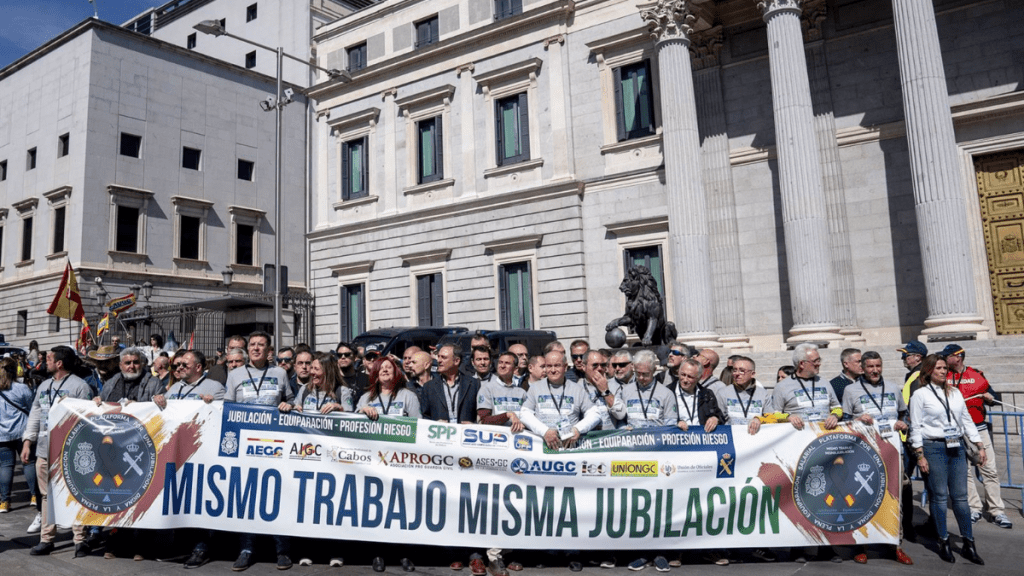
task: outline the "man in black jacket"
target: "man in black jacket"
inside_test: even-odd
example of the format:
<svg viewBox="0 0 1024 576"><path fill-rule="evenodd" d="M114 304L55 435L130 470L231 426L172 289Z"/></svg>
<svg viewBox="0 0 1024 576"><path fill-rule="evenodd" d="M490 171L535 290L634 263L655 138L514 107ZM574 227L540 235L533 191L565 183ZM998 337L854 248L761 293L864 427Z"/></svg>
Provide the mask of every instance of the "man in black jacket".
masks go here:
<svg viewBox="0 0 1024 576"><path fill-rule="evenodd" d="M677 382L669 384L668 388L673 392L678 410L678 427L683 430L687 430L690 425L696 425L703 426L704 430L709 433L715 429L717 425L725 420L714 394L707 388L698 386L698 381L703 370L701 362L692 358L684 360L679 366Z"/></svg>
<svg viewBox="0 0 1024 576"><path fill-rule="evenodd" d="M460 373L462 354L461 346L453 345L444 345L437 352L438 367L437 374L423 388L421 395L421 411L423 419L469 424L476 422L477 410L476 401L480 384L474 377Z"/></svg>

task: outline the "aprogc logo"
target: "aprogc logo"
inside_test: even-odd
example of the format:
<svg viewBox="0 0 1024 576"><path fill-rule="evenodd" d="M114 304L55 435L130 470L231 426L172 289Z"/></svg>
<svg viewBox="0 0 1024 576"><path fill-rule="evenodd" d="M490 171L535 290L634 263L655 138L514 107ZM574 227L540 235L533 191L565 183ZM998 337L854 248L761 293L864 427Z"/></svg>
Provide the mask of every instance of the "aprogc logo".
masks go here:
<svg viewBox="0 0 1024 576"><path fill-rule="evenodd" d="M469 428L464 430L461 445L469 447L494 448L507 448L509 441L508 435L503 433L478 430Z"/></svg>
<svg viewBox="0 0 1024 576"><path fill-rule="evenodd" d="M246 451L247 456L266 458L279 458L283 455L284 447L284 440L253 438L247 438L248 444Z"/></svg>
<svg viewBox="0 0 1024 576"><path fill-rule="evenodd" d="M540 462L536 461L528 461L522 458L516 458L511 463L510 467L511 471L517 474L534 474L551 475L574 476L576 475L577 466L575 462L545 461Z"/></svg>
<svg viewBox="0 0 1024 576"><path fill-rule="evenodd" d="M454 468L455 464L455 460L454 456L448 455L430 454L406 452L394 452L378 451L378 455L380 462L387 466L410 468L418 468L447 469Z"/></svg>

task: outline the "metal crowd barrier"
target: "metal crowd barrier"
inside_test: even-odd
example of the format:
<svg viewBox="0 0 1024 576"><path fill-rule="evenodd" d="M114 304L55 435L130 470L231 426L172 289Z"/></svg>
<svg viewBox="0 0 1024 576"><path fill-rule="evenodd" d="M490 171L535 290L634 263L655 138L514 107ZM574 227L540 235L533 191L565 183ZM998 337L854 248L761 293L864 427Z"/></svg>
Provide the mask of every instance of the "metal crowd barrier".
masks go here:
<svg viewBox="0 0 1024 576"><path fill-rule="evenodd" d="M1024 502L1024 478L1015 475L1015 468L1012 460L1015 455L1021 462L1021 469L1024 470L1024 453L1019 446L1015 451L1011 451L1010 436L1016 436L1019 442L1024 428L1024 412L988 411L988 419L994 447L997 442L996 433L1001 431L1002 437L1001 445L1001 455L1004 459L1005 475L1000 486L1004 489L1020 489L1022 502ZM1001 429L997 429L994 423L998 420L1002 424ZM1024 503L1020 512L1024 513Z"/></svg>

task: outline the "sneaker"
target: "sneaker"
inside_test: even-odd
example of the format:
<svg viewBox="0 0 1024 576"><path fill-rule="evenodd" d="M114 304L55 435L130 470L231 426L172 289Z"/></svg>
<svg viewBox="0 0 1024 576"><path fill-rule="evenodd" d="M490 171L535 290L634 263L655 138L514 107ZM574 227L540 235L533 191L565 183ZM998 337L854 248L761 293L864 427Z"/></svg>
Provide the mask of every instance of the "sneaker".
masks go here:
<svg viewBox="0 0 1024 576"><path fill-rule="evenodd" d="M74 558L82 558L86 557L90 555L92 551L90 547L87 543L82 542L75 545Z"/></svg>
<svg viewBox="0 0 1024 576"><path fill-rule="evenodd" d="M654 566L658 572L668 572L670 568L669 569L669 564L666 558L662 556L657 556L654 560Z"/></svg>
<svg viewBox="0 0 1024 576"><path fill-rule="evenodd" d="M983 515L982 512L978 511L973 511L971 514L971 522L975 524L981 520Z"/></svg>
<svg viewBox="0 0 1024 576"><path fill-rule="evenodd" d="M30 501L30 505L33 507L37 506L37 497L34 495L33 494Z"/></svg>
<svg viewBox="0 0 1024 576"><path fill-rule="evenodd" d="M285 570L290 569L293 565L292 561L288 555L282 554L278 554L277 559L277 564L276 566L278 570Z"/></svg>
<svg viewBox="0 0 1024 576"><path fill-rule="evenodd" d="M630 563L627 568L632 571L641 571L647 566L648 562L645 558L638 558Z"/></svg>
<svg viewBox="0 0 1024 576"><path fill-rule="evenodd" d="M754 550L752 554L754 558L764 562L773 562L777 560L777 555L769 549L760 548Z"/></svg>
<svg viewBox="0 0 1024 576"><path fill-rule="evenodd" d="M8 513L9 511L9 502L7 501L2 501L4 502L0 502L0 513Z"/></svg>
<svg viewBox="0 0 1024 576"><path fill-rule="evenodd" d="M600 567L604 569L608 569L615 568L616 564L616 558L608 558L600 561Z"/></svg>
<svg viewBox="0 0 1024 576"><path fill-rule="evenodd" d="M301 566L311 566L313 561L309 558L304 557L299 560L298 564Z"/></svg>
<svg viewBox="0 0 1024 576"><path fill-rule="evenodd" d="M41 527L41 523L42 519L40 513L37 513L34 519L27 529L27 533L31 534L40 532Z"/></svg>
<svg viewBox="0 0 1024 576"><path fill-rule="evenodd" d="M329 565L331 567L341 567L345 564L343 558L340 557L330 558Z"/></svg>
<svg viewBox="0 0 1024 576"><path fill-rule="evenodd" d="M184 564L184 568L188 569L192 569L200 567L206 564L209 560L205 547L201 546L196 546L190 556Z"/></svg>
<svg viewBox="0 0 1024 576"><path fill-rule="evenodd" d="M992 522L998 526L1005 529L1012 529L1013 524L1012 523L1005 514L999 514L994 516Z"/></svg>
<svg viewBox="0 0 1024 576"><path fill-rule="evenodd" d="M244 571L252 565L251 551L247 550L242 550L239 556L233 564L231 569L236 572L240 571Z"/></svg>

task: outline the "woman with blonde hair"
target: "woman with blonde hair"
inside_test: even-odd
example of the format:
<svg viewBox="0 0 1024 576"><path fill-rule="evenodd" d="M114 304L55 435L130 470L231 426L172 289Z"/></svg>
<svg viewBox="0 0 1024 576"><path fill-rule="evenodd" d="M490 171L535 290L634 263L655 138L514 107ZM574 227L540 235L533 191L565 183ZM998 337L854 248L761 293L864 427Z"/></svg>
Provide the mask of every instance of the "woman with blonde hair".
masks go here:
<svg viewBox="0 0 1024 576"><path fill-rule="evenodd" d="M294 409L301 412L326 414L332 412L352 412L354 408L353 390L345 384L337 364L332 355L324 353L317 353L314 358L310 370L310 381L300 387L292 405L282 401L278 408L283 412L288 412Z"/></svg>
<svg viewBox="0 0 1024 576"><path fill-rule="evenodd" d="M968 474L964 442L970 441L979 447L981 464L986 460L984 446L961 394L946 378L948 369L944 358L932 354L925 357L920 366L919 387L911 396L909 408L911 424L910 443L919 468L927 477L931 515L939 540L939 557L948 562L956 562L949 543L947 527L947 502L952 498L952 508L963 540L962 557L979 565L984 564L976 549L966 485Z"/></svg>

